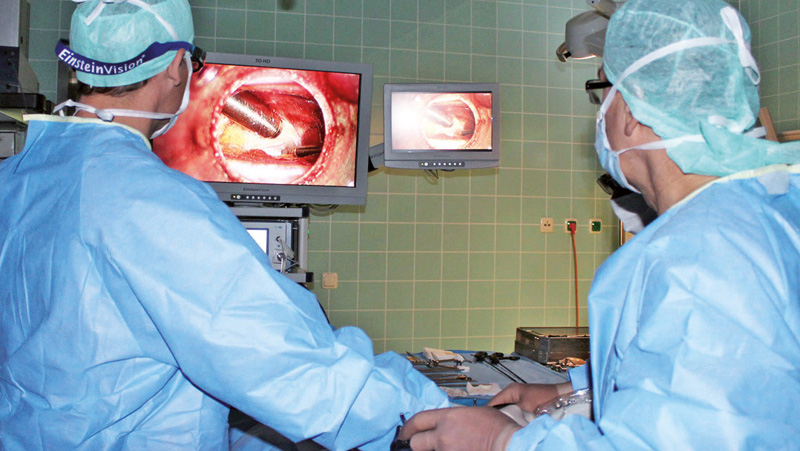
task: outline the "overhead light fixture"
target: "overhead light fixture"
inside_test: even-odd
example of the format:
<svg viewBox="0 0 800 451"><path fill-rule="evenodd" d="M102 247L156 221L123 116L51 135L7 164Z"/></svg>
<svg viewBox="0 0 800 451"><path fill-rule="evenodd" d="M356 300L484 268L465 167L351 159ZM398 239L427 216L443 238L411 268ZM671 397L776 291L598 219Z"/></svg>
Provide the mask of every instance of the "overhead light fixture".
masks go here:
<svg viewBox="0 0 800 451"><path fill-rule="evenodd" d="M584 12L575 16L568 21L565 27L565 42L558 47L556 54L559 61L566 62L568 58L583 59L603 56L606 29L611 16L619 7L623 3L610 0L587 0L587 4L592 6L594 10Z"/></svg>

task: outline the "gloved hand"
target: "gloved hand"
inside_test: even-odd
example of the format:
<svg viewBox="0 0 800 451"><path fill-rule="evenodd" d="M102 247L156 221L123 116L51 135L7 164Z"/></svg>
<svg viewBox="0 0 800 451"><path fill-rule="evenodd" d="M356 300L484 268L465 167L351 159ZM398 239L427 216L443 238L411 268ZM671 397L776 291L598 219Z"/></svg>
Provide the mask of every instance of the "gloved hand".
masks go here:
<svg viewBox="0 0 800 451"><path fill-rule="evenodd" d="M418 413L405 424L399 434L397 439L410 440L411 448L415 451L462 451L466 450L489 451L504 451L507 447L514 432L521 428L516 422L504 414L495 409L487 407L458 407L425 411Z"/></svg>
<svg viewBox="0 0 800 451"><path fill-rule="evenodd" d="M509 385L488 402L488 406L496 406L506 404L516 404L522 409L529 412L534 412L537 407L561 394L569 392L573 390L570 382L559 384L525 384L513 383Z"/></svg>

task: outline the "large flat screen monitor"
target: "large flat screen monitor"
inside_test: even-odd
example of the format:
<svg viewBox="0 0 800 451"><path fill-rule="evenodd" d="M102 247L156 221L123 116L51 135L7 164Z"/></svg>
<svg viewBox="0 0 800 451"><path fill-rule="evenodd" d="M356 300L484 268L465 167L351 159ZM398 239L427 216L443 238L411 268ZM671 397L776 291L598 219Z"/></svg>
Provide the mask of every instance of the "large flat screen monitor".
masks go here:
<svg viewBox="0 0 800 451"><path fill-rule="evenodd" d="M204 68L192 76L190 104L169 132L154 140L154 152L169 166L210 184L222 200L232 205L342 204L362 205L366 202L372 77L371 66L363 64L305 60L286 58L209 53Z"/></svg>
<svg viewBox="0 0 800 451"><path fill-rule="evenodd" d="M421 169L472 169L498 166L500 141L499 106L499 85L492 83L448 83L444 84L384 84L384 166L392 168Z"/></svg>

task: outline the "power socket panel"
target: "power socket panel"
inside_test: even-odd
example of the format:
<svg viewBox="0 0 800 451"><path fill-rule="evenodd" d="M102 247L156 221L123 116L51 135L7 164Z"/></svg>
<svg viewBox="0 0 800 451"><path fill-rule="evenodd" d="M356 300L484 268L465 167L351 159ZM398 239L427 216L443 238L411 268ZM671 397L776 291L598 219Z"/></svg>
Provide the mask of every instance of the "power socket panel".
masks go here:
<svg viewBox="0 0 800 451"><path fill-rule="evenodd" d="M554 230L554 219L549 217L543 217L540 221L540 232L545 233L552 233Z"/></svg>
<svg viewBox="0 0 800 451"><path fill-rule="evenodd" d="M565 233L571 233L570 229L570 225L573 224L575 225L575 230L577 234L577 220L575 219L569 218L571 219L566 219L564 225L564 229Z"/></svg>

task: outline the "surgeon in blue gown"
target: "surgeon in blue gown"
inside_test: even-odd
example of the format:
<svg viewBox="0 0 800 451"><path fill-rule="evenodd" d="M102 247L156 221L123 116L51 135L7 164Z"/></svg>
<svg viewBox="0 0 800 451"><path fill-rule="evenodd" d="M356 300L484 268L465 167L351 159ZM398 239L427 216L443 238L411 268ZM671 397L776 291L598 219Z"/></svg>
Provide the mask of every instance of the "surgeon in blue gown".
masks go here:
<svg viewBox="0 0 800 451"><path fill-rule="evenodd" d="M546 414L521 427L491 407L446 409L423 412L410 419L399 435L418 450L651 449L795 449L800 445L800 164L800 144L780 144L760 139L753 128L759 109L759 70L749 50L750 31L736 10L722 0L629 0L610 18L601 79L609 81L598 116L596 149L603 167L620 185L641 194L659 216L609 258L597 271L588 297L591 350L590 364L571 371L571 389L591 387L593 395L593 420L574 414L558 422ZM514 401L529 408L565 388L515 385L496 397L491 405Z"/></svg>
<svg viewBox="0 0 800 451"><path fill-rule="evenodd" d="M73 17L69 47L60 47L57 55L77 68L82 93L75 117L30 116L24 151L0 163L0 450L68 449L228 449L228 413L232 406L296 442L309 438L330 449L384 450L388 448L401 416L448 405L447 397L396 353L374 355L370 339L359 328L331 328L312 293L275 272L250 235L207 185L167 168L151 151L149 139L163 132L188 103L188 79L200 62L194 60L192 13L186 0L137 0L109 3L91 0L78 6ZM164 44L143 52L155 41ZM251 450L257 439L245 440Z"/></svg>

